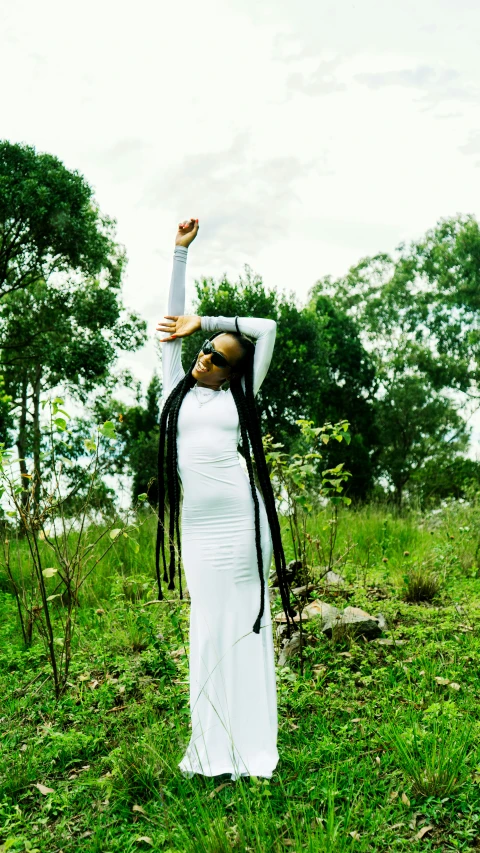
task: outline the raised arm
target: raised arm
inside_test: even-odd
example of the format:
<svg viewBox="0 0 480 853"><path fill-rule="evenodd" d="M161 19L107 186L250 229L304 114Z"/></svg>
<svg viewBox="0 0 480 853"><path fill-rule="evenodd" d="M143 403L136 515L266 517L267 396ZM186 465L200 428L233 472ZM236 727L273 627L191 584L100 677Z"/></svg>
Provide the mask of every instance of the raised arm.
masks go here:
<svg viewBox="0 0 480 853"><path fill-rule="evenodd" d="M185 308L185 289L186 267L188 252L188 247L176 245L174 250L172 271L168 299L167 310L165 316L172 315L183 315ZM162 393L164 400L168 397L175 386L185 375L181 359L182 337L168 343L162 347L162 368L163 388Z"/></svg>
<svg viewBox="0 0 480 853"><path fill-rule="evenodd" d="M181 361L181 339L200 328L208 334L216 331L237 332L235 317L213 316L184 316L185 300L185 271L188 247L198 233L198 219L191 219L179 224L174 255L174 261L168 301L167 315L157 325L157 330L168 336L160 340L167 345L162 350L163 372L163 399L167 398L171 391L185 375ZM255 341L255 352L253 370L253 394L257 394L267 374L272 358L276 335L276 322L269 319L250 317L237 317L238 330ZM242 386L245 391L245 380L242 376Z"/></svg>
<svg viewBox="0 0 480 853"><path fill-rule="evenodd" d="M272 358L276 335L276 324L274 320L250 317L237 317L238 327L241 332L255 340L255 350L253 372L253 391L255 396L262 384L268 371ZM201 316L201 329L210 334L216 331L229 332L237 332L235 318L220 316ZM245 379L241 377L242 386L245 391Z"/></svg>

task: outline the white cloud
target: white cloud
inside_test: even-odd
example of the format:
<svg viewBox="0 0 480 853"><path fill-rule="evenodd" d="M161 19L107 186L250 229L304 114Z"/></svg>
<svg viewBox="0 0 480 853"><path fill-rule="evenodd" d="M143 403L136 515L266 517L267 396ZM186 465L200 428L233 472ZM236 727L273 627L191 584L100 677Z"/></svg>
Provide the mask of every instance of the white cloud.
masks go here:
<svg viewBox="0 0 480 853"><path fill-rule="evenodd" d="M340 80L336 79L334 72L339 63L338 59L322 61L312 74L305 74L299 71L293 72L289 74L286 80L286 84L288 88L299 91L311 96L326 95L344 91L347 87L346 83Z"/></svg>
<svg viewBox="0 0 480 853"><path fill-rule="evenodd" d="M201 237L195 246L196 257L206 268L227 251L231 262L242 264L244 258L256 254L265 245L275 243L289 232L291 202L301 203L301 199L296 187L298 180L318 171L316 160L302 162L292 155L261 158L255 156L255 143L253 130L238 132L233 138L229 147L211 152L186 154L174 167L163 170L161 174L149 179L139 202L154 209L160 200L175 198L176 206L185 210L202 210L205 215L205 222L200 221Z"/></svg>
<svg viewBox="0 0 480 853"><path fill-rule="evenodd" d="M470 131L468 141L464 144L460 146L459 145L459 149L464 155L477 154L480 152L480 130Z"/></svg>
<svg viewBox="0 0 480 853"><path fill-rule="evenodd" d="M357 74L353 79L369 88L375 90L387 87L402 87L418 90L422 93L416 102L425 104L427 109L433 108L446 101L478 103L479 91L477 86L472 85L470 81L463 79L459 72L450 68L436 68L426 65L418 65L412 68Z"/></svg>

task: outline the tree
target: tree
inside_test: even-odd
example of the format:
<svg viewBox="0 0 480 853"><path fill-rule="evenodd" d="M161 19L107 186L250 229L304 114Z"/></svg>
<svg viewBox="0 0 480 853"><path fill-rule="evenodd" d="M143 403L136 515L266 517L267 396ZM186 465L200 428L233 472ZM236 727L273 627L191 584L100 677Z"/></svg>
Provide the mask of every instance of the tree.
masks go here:
<svg viewBox="0 0 480 853"><path fill-rule="evenodd" d="M233 284L224 277L217 283L211 278L196 282L197 297L193 309L198 315L253 316L274 319L277 323L277 334L273 361L257 397L265 431L284 444L286 452L293 452L299 442L297 420L312 418L317 425L348 419L353 436L350 448L329 448L325 455L327 468L344 461L353 474L348 493L353 497L364 497L371 486L375 438L370 399L373 393L375 376L368 354L361 345L355 324L326 297L312 299L308 306L298 307L293 294L289 296L265 289L261 279L246 265L246 275ZM201 346L206 333L200 331L183 340L183 362L186 370Z"/></svg>
<svg viewBox="0 0 480 853"><path fill-rule="evenodd" d="M10 396L6 393L4 379L0 374L0 444L8 445L10 441L10 437L14 426L14 420L12 416L11 407L12 400Z"/></svg>
<svg viewBox="0 0 480 853"><path fill-rule="evenodd" d="M470 499L469 491L480 492L480 461L459 457L452 459L446 459L444 465L439 465L438 460L427 461L420 471L413 474L411 484L413 494L417 496L422 507L426 507L448 497L456 499Z"/></svg>
<svg viewBox="0 0 480 853"><path fill-rule="evenodd" d="M101 396L95 402L93 408L93 418L96 422L111 421L116 424L117 438L113 454L109 459L108 474L126 474L132 476L131 501L135 504L140 494L148 494L148 500L155 507L157 502L157 486L158 468L157 464L159 433L159 404L162 391L161 382L156 373L149 384L144 402L138 389L136 405L130 406L112 396L106 397Z"/></svg>
<svg viewBox="0 0 480 853"><path fill-rule="evenodd" d="M320 344L316 349L323 361L327 376L326 381L317 386L311 409L311 416L317 425L348 420L351 437L350 443L330 442L324 450L325 467L333 468L342 463L351 474L351 480L345 485L345 494L356 500L365 500L372 490L381 447L381 438L375 415L375 393L378 383L374 362L361 342L358 330L353 320L328 297L318 295L309 302L309 310L314 312L319 328Z"/></svg>
<svg viewBox="0 0 480 853"><path fill-rule="evenodd" d="M27 461L32 456L34 470L40 473L41 463L41 397L59 386L77 400L85 402L90 391L99 385L110 385L112 367L120 351L133 351L144 342L146 324L137 314L124 311L116 284L102 284L97 280L90 279L79 284L72 280L57 286L40 280L5 296L0 308L0 337L3 343L1 354L6 391L12 397L12 409L17 418L17 449L22 476L25 480L31 475Z"/></svg>
<svg viewBox="0 0 480 853"><path fill-rule="evenodd" d="M387 475L394 489L394 500L400 508L406 487L425 480L425 472L433 469L444 470L450 465L457 455L468 450L469 431L465 422L457 412L449 399L436 392L427 382L425 376L403 375L391 382L387 394L377 402L377 423L380 434L387 437L379 454L379 466ZM410 492L419 490L414 488Z"/></svg>
<svg viewBox="0 0 480 853"><path fill-rule="evenodd" d="M393 486L397 503L401 503L405 487L422 477L422 466L445 467L447 456L450 462L467 448L467 429L460 413L465 400L479 400L480 334L479 330L480 282L478 262L480 257L480 233L478 225L471 215L442 220L420 240L397 246L395 259L384 253L364 258L343 277L335 280L328 276L317 282L312 291L312 296L329 295L355 323L362 342L371 353L378 381L377 398L377 423L382 434L382 452L378 456L378 474L384 474Z"/></svg>
<svg viewBox="0 0 480 853"><path fill-rule="evenodd" d="M0 300L8 293L25 288L42 280L48 281L53 273L75 272L82 276L95 277L103 274L111 286L120 285L125 259L124 249L118 246L113 237L116 220L100 214L97 204L92 200L93 190L76 170L68 170L59 159L48 153L38 154L33 146L1 140L0 145Z"/></svg>

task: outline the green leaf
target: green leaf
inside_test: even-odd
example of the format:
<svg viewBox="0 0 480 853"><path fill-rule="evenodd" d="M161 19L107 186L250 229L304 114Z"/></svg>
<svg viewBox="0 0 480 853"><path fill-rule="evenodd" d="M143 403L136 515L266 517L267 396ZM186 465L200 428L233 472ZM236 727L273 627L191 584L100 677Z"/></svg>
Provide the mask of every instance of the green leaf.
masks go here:
<svg viewBox="0 0 480 853"><path fill-rule="evenodd" d="M61 593L59 594L55 594L51 595L46 598L46 601L51 601L58 597L61 597Z"/></svg>
<svg viewBox="0 0 480 853"><path fill-rule="evenodd" d="M69 467L73 466L75 464L74 461L64 456L57 456L57 460L61 462Z"/></svg>
<svg viewBox="0 0 480 853"><path fill-rule="evenodd" d="M105 421L104 424L98 427L98 432L106 438L114 440L117 436L114 422L109 421Z"/></svg>
<svg viewBox="0 0 480 853"><path fill-rule="evenodd" d="M91 439L85 439L84 441L84 445L87 451L89 452L93 452L95 451L97 446L94 440L90 438Z"/></svg>
<svg viewBox="0 0 480 853"><path fill-rule="evenodd" d="M18 839L19 838L10 836L10 837L6 839L6 840L2 846L1 851L1 853L7 853L8 850L12 847L17 844Z"/></svg>
<svg viewBox="0 0 480 853"><path fill-rule="evenodd" d="M137 500L142 502L146 500L148 496L147 493L143 493L138 495Z"/></svg>
<svg viewBox="0 0 480 853"><path fill-rule="evenodd" d="M58 571L56 568L51 567L43 570L42 573L45 578L53 577Z"/></svg>
<svg viewBox="0 0 480 853"><path fill-rule="evenodd" d="M120 529L112 529L109 534L109 535L111 539L115 539L121 534L122 530Z"/></svg>
<svg viewBox="0 0 480 853"><path fill-rule="evenodd" d="M62 432L65 431L67 426L66 421L64 418L55 418L54 422L56 427L58 431Z"/></svg>

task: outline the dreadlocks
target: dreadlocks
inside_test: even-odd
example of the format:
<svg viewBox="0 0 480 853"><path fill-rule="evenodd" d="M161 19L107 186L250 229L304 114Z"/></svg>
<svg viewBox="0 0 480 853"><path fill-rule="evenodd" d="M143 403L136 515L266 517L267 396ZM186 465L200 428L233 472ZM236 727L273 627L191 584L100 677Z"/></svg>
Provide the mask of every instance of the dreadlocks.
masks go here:
<svg viewBox="0 0 480 853"><path fill-rule="evenodd" d="M232 333L243 349L243 355L235 367L237 375L230 378L230 389L238 412L241 440L238 450L245 458L254 507L256 553L260 583L260 606L258 615L253 626L253 631L258 634L265 607L265 589L262 551L261 547L259 502L255 484L252 454L271 532L274 557L281 597L287 624L287 637L290 637L290 618L296 615L290 603L286 572L286 562L281 537L279 520L263 447L260 420L253 391L253 368L255 344L240 333ZM176 563L175 540L177 545L180 598L183 598L181 579L181 540L179 528L180 504L180 484L177 467L177 427L180 408L184 398L196 381L191 374L196 362L195 358L186 374L173 389L164 404L161 412L158 459L158 518L155 562L158 585L159 599L163 599L160 572L160 553L163 561L163 579L171 590L175 588L174 582ZM169 562L168 575L165 548L165 508L167 500L169 505L169 520L168 543ZM245 393L241 383L241 371L245 377ZM209 340L213 339L222 332L216 332ZM165 492L165 479L167 483L167 492Z"/></svg>

